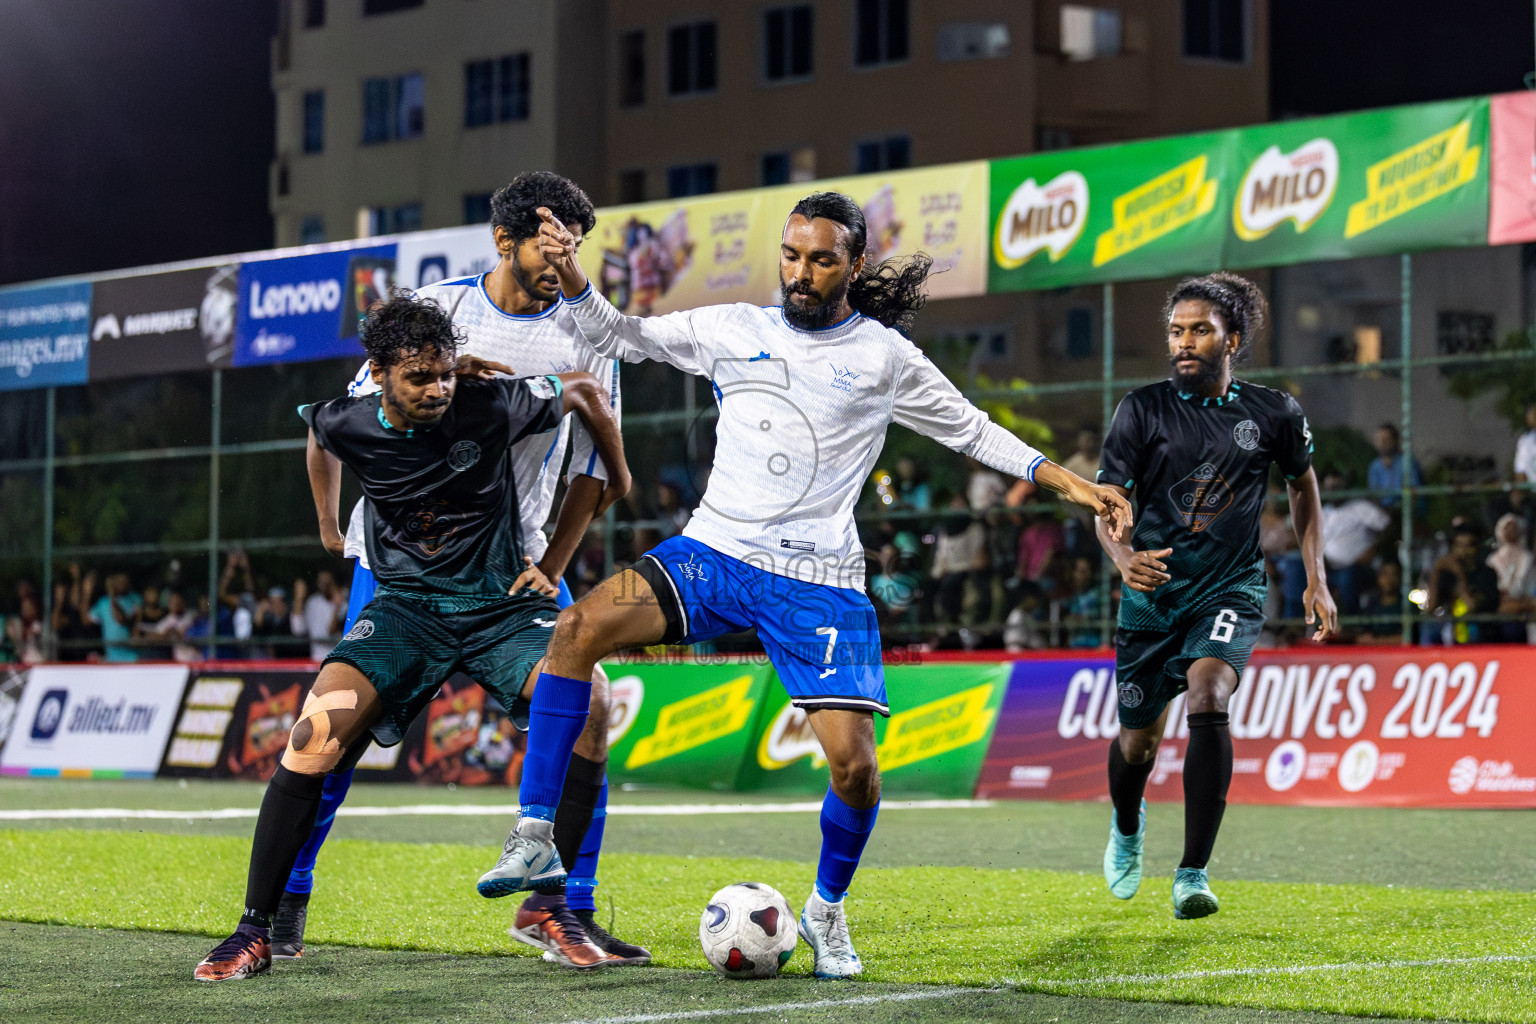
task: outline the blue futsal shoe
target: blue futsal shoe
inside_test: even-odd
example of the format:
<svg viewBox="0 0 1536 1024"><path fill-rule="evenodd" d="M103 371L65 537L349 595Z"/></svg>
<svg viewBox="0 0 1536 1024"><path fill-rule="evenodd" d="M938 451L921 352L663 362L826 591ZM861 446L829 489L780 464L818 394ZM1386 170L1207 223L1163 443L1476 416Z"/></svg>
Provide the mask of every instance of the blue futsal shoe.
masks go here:
<svg viewBox="0 0 1536 1024"><path fill-rule="evenodd" d="M553 840L553 822L525 816L521 818L507 840L502 853L495 866L479 878L477 889L482 897L497 898L563 882L567 873L561 862Z"/></svg>
<svg viewBox="0 0 1536 1024"><path fill-rule="evenodd" d="M1175 875L1172 888L1172 898L1176 919L1200 918L1216 913L1219 908L1219 901L1209 886L1207 870L1203 868L1179 868Z"/></svg>
<svg viewBox="0 0 1536 1024"><path fill-rule="evenodd" d="M1137 831L1134 835L1126 836L1120 833L1112 810L1110 836L1103 862L1105 880L1114 896L1123 900L1131 899L1138 890L1142 875L1143 842L1145 837L1147 806L1143 799L1140 806Z"/></svg>

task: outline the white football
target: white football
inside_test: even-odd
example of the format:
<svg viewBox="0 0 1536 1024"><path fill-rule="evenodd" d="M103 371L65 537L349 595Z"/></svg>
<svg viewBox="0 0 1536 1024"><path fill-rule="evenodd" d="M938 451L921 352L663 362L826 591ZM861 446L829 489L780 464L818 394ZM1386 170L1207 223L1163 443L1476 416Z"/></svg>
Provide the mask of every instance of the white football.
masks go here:
<svg viewBox="0 0 1536 1024"><path fill-rule="evenodd" d="M773 978L790 958L797 942L797 920L785 897L772 887L762 883L749 882L727 886L711 898L702 915L699 932L703 953L712 966L727 977L740 979Z"/></svg>

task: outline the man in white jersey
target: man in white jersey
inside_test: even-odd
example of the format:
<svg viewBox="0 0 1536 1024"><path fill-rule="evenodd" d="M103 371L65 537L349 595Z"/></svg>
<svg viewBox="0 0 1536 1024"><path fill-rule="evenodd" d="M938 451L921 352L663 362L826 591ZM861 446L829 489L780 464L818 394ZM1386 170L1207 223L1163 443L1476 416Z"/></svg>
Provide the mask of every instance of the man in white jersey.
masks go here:
<svg viewBox="0 0 1536 1024"><path fill-rule="evenodd" d="M569 225L577 244L596 222L592 202L576 184L550 171L521 174L492 197L492 232L500 260L490 273L431 284L415 293L443 307L463 337L461 372L514 369L521 376L588 371L606 385L615 420L620 410L618 360L598 355L584 338L562 298L556 276L538 249L539 207L554 210ZM578 948L589 939L614 963L648 963L649 951L613 937L595 921L596 869L606 811L608 692L606 676L597 667L587 727L571 755L559 818L559 845L574 867L568 882L528 898L509 933L565 966L586 966L594 951ZM520 503L520 542L549 581L558 581L560 607L572 602L563 574L591 520L622 495L608 485L608 475L583 422L568 414L556 431L530 436L514 446L510 455ZM315 861L352 778L351 768L328 775L314 832L297 859L273 925L272 952L279 959L300 956ZM353 510L346 537L345 555L357 559L345 632L375 589L365 550L362 501ZM572 450L567 486L552 540L544 534L568 447ZM378 391L366 361L347 390L360 397ZM513 711L514 725L526 729L526 696Z"/></svg>
<svg viewBox="0 0 1536 1024"><path fill-rule="evenodd" d="M523 815L496 865L478 883L481 895L498 896L540 885L565 873L551 834L564 768L587 706L587 678L597 660L623 648L659 643L692 643L754 626L794 704L805 709L832 771L821 815L823 843L815 886L798 925L814 952L817 976L844 978L862 970L848 933L842 902L876 817L880 790L873 713L888 714L876 615L863 589L865 560L852 510L894 421L1006 473L1037 482L1102 517L1117 537L1130 523L1130 505L1121 495L1070 474L989 420L901 333L921 305L929 263L925 256L865 270L866 226L858 204L838 193L817 193L797 203L783 230L780 265L782 306L720 305L651 318L626 317L592 291L575 257L577 237L546 210L540 241L579 327L598 353L634 361L651 358L712 379L719 408L717 453L706 494L682 536L669 539L561 614L533 700L521 792Z"/></svg>

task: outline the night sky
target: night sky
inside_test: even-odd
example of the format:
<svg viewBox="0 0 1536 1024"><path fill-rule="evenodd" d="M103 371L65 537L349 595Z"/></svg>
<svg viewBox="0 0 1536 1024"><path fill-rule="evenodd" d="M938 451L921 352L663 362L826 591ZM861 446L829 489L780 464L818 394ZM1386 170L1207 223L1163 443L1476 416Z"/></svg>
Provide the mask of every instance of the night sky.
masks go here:
<svg viewBox="0 0 1536 1024"><path fill-rule="evenodd" d="M0 0L0 283L257 249L272 244L267 198L273 127L269 53L276 22L276 0ZM1273 35L1272 105L1278 118L1519 89L1533 62L1532 4L1526 0L1459 0L1455 3L1391 0L1270 0Z"/></svg>

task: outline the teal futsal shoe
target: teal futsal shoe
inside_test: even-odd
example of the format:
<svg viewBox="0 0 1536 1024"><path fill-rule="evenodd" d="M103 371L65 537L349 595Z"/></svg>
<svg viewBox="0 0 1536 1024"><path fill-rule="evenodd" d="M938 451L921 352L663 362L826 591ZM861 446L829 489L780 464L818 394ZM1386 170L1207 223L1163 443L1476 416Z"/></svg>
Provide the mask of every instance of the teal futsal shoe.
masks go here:
<svg viewBox="0 0 1536 1024"><path fill-rule="evenodd" d="M1219 901L1210 888L1206 868L1179 868L1175 874L1172 890L1172 898L1176 919L1193 919L1208 916L1217 912L1219 908Z"/></svg>
<svg viewBox="0 0 1536 1024"><path fill-rule="evenodd" d="M1142 875L1142 863L1143 843L1145 835L1147 806L1143 799L1140 806L1137 832L1128 837L1119 833L1112 808L1110 836L1103 862L1105 880L1114 896L1123 900L1131 899L1138 890Z"/></svg>

